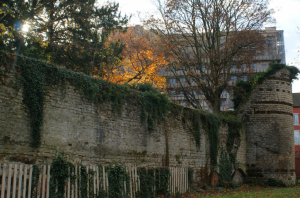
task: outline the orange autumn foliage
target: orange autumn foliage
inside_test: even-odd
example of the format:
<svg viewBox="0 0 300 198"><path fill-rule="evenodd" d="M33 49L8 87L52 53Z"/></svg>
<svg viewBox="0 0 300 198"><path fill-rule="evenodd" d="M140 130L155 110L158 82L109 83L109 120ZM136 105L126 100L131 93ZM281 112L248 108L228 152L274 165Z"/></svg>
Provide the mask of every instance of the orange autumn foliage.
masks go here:
<svg viewBox="0 0 300 198"><path fill-rule="evenodd" d="M167 66L168 63L162 50L160 50L164 48L159 46L160 42L159 39L149 38L151 35L146 32L141 28L134 27L130 27L125 33L117 32L111 35L108 41L109 42L118 40L125 45L122 55L122 59L112 70L111 74L106 76L105 80L116 83L120 84L129 83L131 84L136 83L150 83L155 87L163 89L166 85L166 81L165 77L160 76L158 73L162 68Z"/></svg>

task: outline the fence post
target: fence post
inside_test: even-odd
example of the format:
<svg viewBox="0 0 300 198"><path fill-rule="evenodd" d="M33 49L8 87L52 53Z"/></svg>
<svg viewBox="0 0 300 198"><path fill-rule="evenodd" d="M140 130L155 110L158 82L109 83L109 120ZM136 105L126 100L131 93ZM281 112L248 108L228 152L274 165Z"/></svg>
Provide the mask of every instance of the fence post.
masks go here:
<svg viewBox="0 0 300 198"><path fill-rule="evenodd" d="M28 198L31 198L31 194L32 180L32 175L33 167L34 166L30 165L30 169L29 173L30 171L29 175L29 179L28 194Z"/></svg>
<svg viewBox="0 0 300 198"><path fill-rule="evenodd" d="M12 164L9 164L8 172L8 176L7 189L7 198L10 198L11 188L11 176L12 172L11 174L12 168Z"/></svg>
<svg viewBox="0 0 300 198"><path fill-rule="evenodd" d="M27 187L26 189L27 179L27 171L28 173L27 169L27 165L25 165L24 167L24 171L23 186L23 198L26 198L26 191Z"/></svg>
<svg viewBox="0 0 300 198"><path fill-rule="evenodd" d="M3 197L4 198L5 194L5 186L6 182L5 184L6 178L6 171L5 170L7 165L5 164L3 164L2 175L2 185L1 194L1 198Z"/></svg>
<svg viewBox="0 0 300 198"><path fill-rule="evenodd" d="M23 164L20 164L19 167L19 175L18 179L19 177L18 182L19 180L18 185L18 191L17 198L20 198L21 196L21 191L22 179L22 175L24 175L23 172Z"/></svg>

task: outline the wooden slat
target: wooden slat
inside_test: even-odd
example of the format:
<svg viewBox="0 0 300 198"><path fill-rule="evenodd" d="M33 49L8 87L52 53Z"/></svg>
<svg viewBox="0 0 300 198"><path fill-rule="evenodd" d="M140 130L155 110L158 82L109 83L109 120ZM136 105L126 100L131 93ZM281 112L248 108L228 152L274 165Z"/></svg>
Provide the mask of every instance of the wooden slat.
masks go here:
<svg viewBox="0 0 300 198"><path fill-rule="evenodd" d="M70 192L71 188L70 185L71 187L70 177L68 177L68 181L67 190L67 198L70 198Z"/></svg>
<svg viewBox="0 0 300 198"><path fill-rule="evenodd" d="M97 187L96 188L98 194L100 186L99 179L99 168L100 167L96 166L97 168L96 169L97 183Z"/></svg>
<svg viewBox="0 0 300 198"><path fill-rule="evenodd" d="M129 172L130 182L130 197L133 198L132 195L133 195L132 188L132 168L131 164L128 168Z"/></svg>
<svg viewBox="0 0 300 198"><path fill-rule="evenodd" d="M75 180L75 198L78 198L78 179L77 179L79 176L79 174L77 174L78 167L76 164L75 169L75 177L76 175Z"/></svg>
<svg viewBox="0 0 300 198"><path fill-rule="evenodd" d="M50 186L50 170L51 166L49 164L47 167L47 181L46 194L46 198L49 198Z"/></svg>
<svg viewBox="0 0 300 198"><path fill-rule="evenodd" d="M23 171L23 164L21 164L19 165L19 169L18 184L18 191L17 198L20 198L22 193L21 194L22 180L22 175L24 174Z"/></svg>
<svg viewBox="0 0 300 198"><path fill-rule="evenodd" d="M45 194L46 186L45 187L46 179L46 165L43 165L42 176L41 175L42 183L42 192L40 193L42 193L41 197L44 198L45 198Z"/></svg>
<svg viewBox="0 0 300 198"><path fill-rule="evenodd" d="M13 183L12 194L12 198L15 198L16 196L16 190L17 192L16 184L17 178L17 174L18 170L17 172L18 167L17 169L18 165L16 164L14 164L13 175Z"/></svg>
<svg viewBox="0 0 300 198"><path fill-rule="evenodd" d="M74 182L71 186L71 198L74 198L75 188L75 186ZM74 174L76 174L75 172ZM74 170L75 170L75 169L74 168Z"/></svg>
<svg viewBox="0 0 300 198"><path fill-rule="evenodd" d="M87 165L86 169L87 167L87 197L89 198L89 165Z"/></svg>
<svg viewBox="0 0 300 198"><path fill-rule="evenodd" d="M6 179L6 169L7 165L5 164L3 164L2 175L2 183L1 194L1 198L3 197L4 198L5 194L5 190L6 182L5 183Z"/></svg>
<svg viewBox="0 0 300 198"><path fill-rule="evenodd" d="M42 174L39 174L37 188L37 196L35 197L40 198L40 192L41 194L40 190L41 188L42 176L41 178Z"/></svg>
<svg viewBox="0 0 300 198"><path fill-rule="evenodd" d="M8 176L7 189L7 198L10 198L11 190L11 183L12 169L12 164L9 164L8 172Z"/></svg>
<svg viewBox="0 0 300 198"><path fill-rule="evenodd" d="M33 167L34 166L30 165L29 175L29 179L28 192L28 198L31 198L31 194L32 180L32 175Z"/></svg>
<svg viewBox="0 0 300 198"><path fill-rule="evenodd" d="M96 167L94 166L92 167L94 172L93 179L93 185L94 197L96 194L96 180L97 182L96 177L98 175L94 174L96 173Z"/></svg>
<svg viewBox="0 0 300 198"><path fill-rule="evenodd" d="M103 176L103 189L106 193L106 180L105 177L106 179L105 175L106 177L105 172L105 168L106 167L102 166Z"/></svg>
<svg viewBox="0 0 300 198"><path fill-rule="evenodd" d="M27 169L27 165L24 166L24 171L23 186L23 194L22 198L26 198L26 194L27 184L27 171L28 173Z"/></svg>

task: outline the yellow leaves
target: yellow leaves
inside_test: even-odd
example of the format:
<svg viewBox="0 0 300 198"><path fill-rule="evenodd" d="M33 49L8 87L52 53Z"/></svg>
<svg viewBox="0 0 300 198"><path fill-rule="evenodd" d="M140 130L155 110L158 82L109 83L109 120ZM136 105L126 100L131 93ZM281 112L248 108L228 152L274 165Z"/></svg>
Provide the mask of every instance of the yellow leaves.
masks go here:
<svg viewBox="0 0 300 198"><path fill-rule="evenodd" d="M41 45L41 47L46 48L48 46L49 42L48 40L47 42Z"/></svg>

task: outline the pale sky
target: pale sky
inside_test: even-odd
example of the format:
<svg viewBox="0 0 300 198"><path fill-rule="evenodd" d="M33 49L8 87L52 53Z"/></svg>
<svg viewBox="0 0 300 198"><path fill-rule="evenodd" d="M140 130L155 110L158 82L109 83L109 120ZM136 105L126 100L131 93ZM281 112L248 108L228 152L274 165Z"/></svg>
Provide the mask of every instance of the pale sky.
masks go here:
<svg viewBox="0 0 300 198"><path fill-rule="evenodd" d="M300 0L271 0L270 7L276 10L274 17L276 18L276 26L277 30L284 30L284 34L286 57L286 61L287 65L291 65L296 66L300 69L300 58L298 58L300 46ZM152 14L155 12L155 6L151 2L151 0L112 0L109 2L119 2L120 6L120 11L124 14L133 15L129 25L139 24L140 22L138 15L147 15L147 13ZM296 80L292 85L293 93L300 92L300 80ZM107 0L98 0L98 2L107 2ZM294 64L298 61L298 65ZM299 30L296 28L299 27Z"/></svg>

